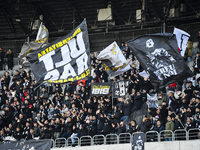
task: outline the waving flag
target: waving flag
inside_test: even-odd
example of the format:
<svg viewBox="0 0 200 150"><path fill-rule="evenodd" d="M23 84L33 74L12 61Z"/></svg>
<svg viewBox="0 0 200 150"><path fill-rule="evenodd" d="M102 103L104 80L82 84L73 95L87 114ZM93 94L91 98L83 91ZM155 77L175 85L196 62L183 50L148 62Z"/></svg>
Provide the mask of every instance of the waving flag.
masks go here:
<svg viewBox="0 0 200 150"><path fill-rule="evenodd" d="M105 69L107 72L111 79L118 75L122 74L122 73L127 71L132 68L130 66L132 62L132 60L127 61L121 51L116 42L115 41L107 47L102 51L100 53L97 57L97 59L101 61L105 67Z"/></svg>
<svg viewBox="0 0 200 150"><path fill-rule="evenodd" d="M42 48L27 55L27 58L30 63L31 69L39 85L43 82L54 83L61 83L72 82L80 80L85 78L90 75L90 50L88 34L86 20L84 20L79 26L75 28L72 32L65 36L54 41L48 45Z"/></svg>
<svg viewBox="0 0 200 150"><path fill-rule="evenodd" d="M187 32L184 31L177 28L174 28L174 30L173 34L177 35L176 36L178 47L179 50L182 57L184 57L185 52L187 45L188 40L190 36Z"/></svg>
<svg viewBox="0 0 200 150"><path fill-rule="evenodd" d="M162 33L158 34L144 35L131 40L127 42L128 46L132 51L133 53L137 58L144 69L150 76L150 80L153 85L157 88L162 88L167 86L175 82L184 80L185 79L193 75L192 74L192 73L177 49L177 43L175 35L169 33L165 33L161 34Z"/></svg>

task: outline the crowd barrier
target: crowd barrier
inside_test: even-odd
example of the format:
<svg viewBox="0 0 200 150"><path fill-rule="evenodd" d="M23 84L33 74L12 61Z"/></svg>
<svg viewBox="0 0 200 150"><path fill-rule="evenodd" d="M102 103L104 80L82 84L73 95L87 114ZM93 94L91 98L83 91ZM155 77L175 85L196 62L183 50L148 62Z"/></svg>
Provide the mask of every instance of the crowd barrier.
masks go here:
<svg viewBox="0 0 200 150"><path fill-rule="evenodd" d="M63 138L58 138L54 140L52 140L52 148L64 147L81 146L103 145L116 144L123 144L132 143L133 138L135 134L138 134L136 132L131 135L130 133L122 133L118 135L116 134L107 134L106 136L102 135L96 135L92 137L90 136L83 136L79 138L77 137L71 137L67 139ZM154 131L150 131L146 132L146 142L153 142L172 141L178 141L191 140L200 139L200 129L196 128L194 128L187 131L184 129L179 129L174 131L174 132L170 130L164 130L159 133L160 132ZM138 132L141 133L143 132Z"/></svg>

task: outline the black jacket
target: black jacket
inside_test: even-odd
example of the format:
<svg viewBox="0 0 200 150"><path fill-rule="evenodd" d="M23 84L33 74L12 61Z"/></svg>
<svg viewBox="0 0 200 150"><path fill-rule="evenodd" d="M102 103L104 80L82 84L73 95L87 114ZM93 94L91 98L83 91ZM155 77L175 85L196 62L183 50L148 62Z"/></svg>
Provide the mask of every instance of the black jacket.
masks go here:
<svg viewBox="0 0 200 150"><path fill-rule="evenodd" d="M126 104L123 104L123 116L130 116L131 114L131 107L132 107L130 103Z"/></svg>
<svg viewBox="0 0 200 150"><path fill-rule="evenodd" d="M41 128L37 127L35 128L34 129L34 137L39 137L40 135L40 129Z"/></svg>
<svg viewBox="0 0 200 150"><path fill-rule="evenodd" d="M142 121L137 130L145 133L150 130L151 124L150 120L148 118L147 121L144 122Z"/></svg>
<svg viewBox="0 0 200 150"><path fill-rule="evenodd" d="M51 132L50 133L49 129L46 129L41 132L41 136L40 139L51 139L53 136Z"/></svg>
<svg viewBox="0 0 200 150"><path fill-rule="evenodd" d="M21 133L20 131L15 131L13 135L13 136L16 140L20 140L22 138Z"/></svg>
<svg viewBox="0 0 200 150"><path fill-rule="evenodd" d="M121 126L117 128L117 134L119 135L121 133L125 133L126 132L126 128L125 125L123 126Z"/></svg>
<svg viewBox="0 0 200 150"><path fill-rule="evenodd" d="M67 122L65 126L65 133L66 131L68 135L71 135L73 132L73 122L71 121L72 122Z"/></svg>
<svg viewBox="0 0 200 150"><path fill-rule="evenodd" d="M137 132L136 125L134 126L129 125L129 130L127 131L131 134L135 132Z"/></svg>

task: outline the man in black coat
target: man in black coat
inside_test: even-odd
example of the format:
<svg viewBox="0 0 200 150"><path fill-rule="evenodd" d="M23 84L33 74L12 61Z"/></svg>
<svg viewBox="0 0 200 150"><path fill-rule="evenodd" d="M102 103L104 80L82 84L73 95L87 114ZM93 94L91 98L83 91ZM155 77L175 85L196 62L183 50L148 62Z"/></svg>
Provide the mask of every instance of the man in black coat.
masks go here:
<svg viewBox="0 0 200 150"><path fill-rule="evenodd" d="M143 103L142 96L140 92L137 92L137 97L136 95L135 99L133 107L133 110L132 108L131 113L133 113L135 111L140 109Z"/></svg>
<svg viewBox="0 0 200 150"><path fill-rule="evenodd" d="M41 131L41 135L40 139L53 139L53 135L49 129L48 130L48 125L44 125L44 128L42 132Z"/></svg>
<svg viewBox="0 0 200 150"><path fill-rule="evenodd" d="M127 102L125 104L124 103L122 107L123 117L121 119L121 121L125 121L131 114L131 107L132 107L129 99L125 101Z"/></svg>
<svg viewBox="0 0 200 150"><path fill-rule="evenodd" d="M121 121L120 124L118 122L117 126L117 134L119 135L121 133L125 133L126 131L126 126L125 126L123 121Z"/></svg>
<svg viewBox="0 0 200 150"><path fill-rule="evenodd" d="M150 120L145 116L144 115L141 123L138 127L137 130L137 131L141 131L141 132L145 133L150 130L151 124Z"/></svg>
<svg viewBox="0 0 200 150"><path fill-rule="evenodd" d="M31 128L29 133L28 134L26 138L26 140L34 139L34 130L35 129Z"/></svg>
<svg viewBox="0 0 200 150"><path fill-rule="evenodd" d="M18 125L16 128L16 131L14 131L13 136L17 141L21 139L22 137L21 130L20 132L20 127Z"/></svg>
<svg viewBox="0 0 200 150"><path fill-rule="evenodd" d="M86 123L85 125L80 124L78 131L78 133L77 137L79 137L79 138L83 136L86 136L87 134L87 130L85 130Z"/></svg>
<svg viewBox="0 0 200 150"><path fill-rule="evenodd" d="M43 102L46 102L49 97L49 95L45 88L46 87L42 87L42 91L40 95L40 100L41 98Z"/></svg>
<svg viewBox="0 0 200 150"><path fill-rule="evenodd" d="M60 137L62 138L65 137L63 138L68 138L72 135L73 131L73 126L74 124L71 117L68 117L67 119L67 123L65 125L65 133Z"/></svg>

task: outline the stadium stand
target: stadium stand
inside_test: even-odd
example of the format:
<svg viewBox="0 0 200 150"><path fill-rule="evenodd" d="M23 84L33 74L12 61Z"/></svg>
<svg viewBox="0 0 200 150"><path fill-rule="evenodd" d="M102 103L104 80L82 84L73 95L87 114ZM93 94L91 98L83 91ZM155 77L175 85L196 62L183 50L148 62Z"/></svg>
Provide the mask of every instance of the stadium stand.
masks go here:
<svg viewBox="0 0 200 150"><path fill-rule="evenodd" d="M141 132L146 133L146 141L163 141L199 139L200 113L199 78L191 78L183 82L183 86L177 83L177 87L170 87L162 91L158 91L158 95L159 108L148 108L147 103L147 92L155 92L150 82L145 80L138 73L143 70L140 66L136 69L137 58L130 55L133 59L132 69L126 72L122 76L126 79L134 81L129 83L128 98L118 97L112 105L112 95L105 97L90 97L91 82L104 82L104 80L110 80L103 69L99 69L103 66L100 62L96 61L96 57L92 54L91 59L91 64L94 69L94 74L86 81L84 87L83 82L69 83L62 85L57 84L53 85L47 84L34 91L33 89L36 82L30 70L24 68L18 64L18 59L14 57L14 66L12 70L6 70L0 71L2 77L0 87L1 102L0 129L0 141L4 141L6 136L11 136L18 140L24 139L27 140L35 138L44 139L52 139L53 143L52 147L78 146L82 146L98 144L108 144L131 143L134 134ZM126 120L122 119L126 114L130 114ZM200 60L194 61L193 67ZM140 106L134 111L134 106ZM122 79L119 75L116 80ZM195 73L198 75L198 71Z"/></svg>

